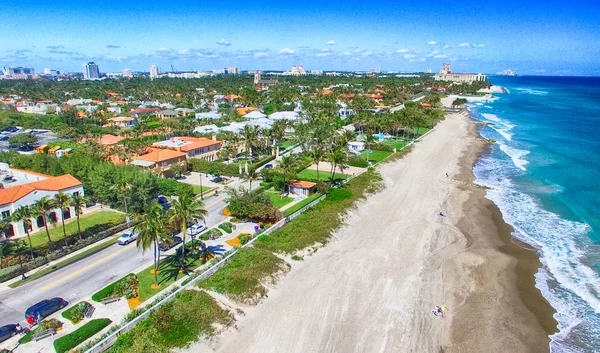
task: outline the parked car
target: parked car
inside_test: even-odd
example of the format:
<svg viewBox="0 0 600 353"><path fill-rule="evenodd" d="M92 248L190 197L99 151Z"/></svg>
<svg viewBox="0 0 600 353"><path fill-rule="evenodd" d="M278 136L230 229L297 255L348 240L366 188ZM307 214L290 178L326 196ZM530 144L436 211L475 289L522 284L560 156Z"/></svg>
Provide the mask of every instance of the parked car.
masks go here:
<svg viewBox="0 0 600 353"><path fill-rule="evenodd" d="M10 338L16 335L17 333L15 324L11 324L0 327L0 343L5 341Z"/></svg>
<svg viewBox="0 0 600 353"><path fill-rule="evenodd" d="M32 316L38 318L41 320L46 317L57 311L62 309L68 305L68 302L61 298L55 296L55 298L44 300L37 303L29 307L25 312L25 318Z"/></svg>
<svg viewBox="0 0 600 353"><path fill-rule="evenodd" d="M273 164L268 164L264 165L263 169L271 169L273 168Z"/></svg>
<svg viewBox="0 0 600 353"><path fill-rule="evenodd" d="M165 196L161 195L159 197L158 195L157 201L158 199L158 203L162 204L169 203L168 199Z"/></svg>
<svg viewBox="0 0 600 353"><path fill-rule="evenodd" d="M183 241L181 237L177 236L173 236L172 239L167 242L168 241L164 241L159 244L159 247L160 251L166 251L176 246L181 243Z"/></svg>
<svg viewBox="0 0 600 353"><path fill-rule="evenodd" d="M124 233L117 239L117 244L122 245L126 245L132 242L136 241L136 240L138 236L137 234L131 231L128 231Z"/></svg>
<svg viewBox="0 0 600 353"><path fill-rule="evenodd" d="M190 235L196 235L206 230L207 229L206 225L202 224L193 224L192 226L187 229L187 234Z"/></svg>
<svg viewBox="0 0 600 353"><path fill-rule="evenodd" d="M1 136L0 137L0 141L7 141L9 138L9 136L3 135Z"/></svg>

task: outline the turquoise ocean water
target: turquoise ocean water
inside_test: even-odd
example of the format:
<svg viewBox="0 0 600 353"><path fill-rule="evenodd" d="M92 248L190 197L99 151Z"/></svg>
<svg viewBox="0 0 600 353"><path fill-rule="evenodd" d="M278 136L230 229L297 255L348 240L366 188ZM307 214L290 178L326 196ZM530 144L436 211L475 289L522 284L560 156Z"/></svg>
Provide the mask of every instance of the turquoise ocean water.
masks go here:
<svg viewBox="0 0 600 353"><path fill-rule="evenodd" d="M600 352L600 89L600 78L564 77L489 77L491 83L508 88L509 94L495 94L496 99L489 102L470 102L472 118L494 124L480 128L481 136L497 140L490 154L481 158L474 170L478 183L491 187L486 196L500 208L505 221L515 228L513 236L535 247L539 252L543 266L536 275L536 285L555 309L560 331L551 337L551 352Z"/></svg>

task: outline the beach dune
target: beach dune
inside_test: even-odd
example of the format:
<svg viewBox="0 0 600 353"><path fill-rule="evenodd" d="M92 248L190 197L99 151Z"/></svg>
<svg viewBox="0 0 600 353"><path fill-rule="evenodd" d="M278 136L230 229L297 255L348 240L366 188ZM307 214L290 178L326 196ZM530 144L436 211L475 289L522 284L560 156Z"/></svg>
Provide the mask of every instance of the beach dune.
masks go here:
<svg viewBox="0 0 600 353"><path fill-rule="evenodd" d="M294 263L292 270L279 281L262 303L252 308L244 307L247 315L239 318L237 329L230 329L208 342L198 342L186 351L193 352L411 352L547 352L549 339L538 318L524 302L517 287L516 258L500 250L505 244L498 236L499 230L483 197L483 191L473 186L471 169L484 143L476 138L473 124L466 114L453 114L441 123L402 160L384 164L379 169L384 179L386 190L369 197L347 215L346 225L337 231L332 242L303 261ZM432 315L434 305L445 305L447 310L443 318Z"/></svg>

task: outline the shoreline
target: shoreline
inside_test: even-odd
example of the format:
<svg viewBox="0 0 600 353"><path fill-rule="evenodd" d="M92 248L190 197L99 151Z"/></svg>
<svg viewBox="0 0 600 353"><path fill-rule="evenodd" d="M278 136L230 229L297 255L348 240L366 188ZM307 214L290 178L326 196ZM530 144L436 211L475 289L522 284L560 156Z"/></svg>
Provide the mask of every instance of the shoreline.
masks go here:
<svg viewBox="0 0 600 353"><path fill-rule="evenodd" d="M464 216L456 223L457 227L467 234L475 232L486 235L486 239L474 239L470 250L479 253L486 253L490 261L504 261L504 274L497 273L498 278L503 278L505 283L497 289L502 298L489 298L486 294L475 291L465 300L469 307L469 313L462 317L457 317L451 328L451 341L448 352L462 352L497 351L488 345L473 345L464 319L485 312L491 300L502 306L503 313L487 318L503 327L505 336L500 342L498 349L514 352L549 352L550 335L557 332L557 323L553 316L556 311L543 296L539 289L535 286L535 274L542 265L534 248L512 237L513 228L503 220L501 211L492 201L485 198L485 188L470 188L468 199L463 205ZM491 145L480 140L470 143L469 151L461 159L461 172L458 179L472 185L476 178L473 172L473 168L480 158L491 152ZM492 282L494 273L490 265L487 269L484 265L474 270L477 277L491 277L487 280ZM471 137L481 138L473 119L469 116ZM499 335L498 330L493 327L489 335ZM518 326L526 331L518 332Z"/></svg>
<svg viewBox="0 0 600 353"><path fill-rule="evenodd" d="M479 138L474 122L467 114L450 114L404 158L378 167L386 187L384 191L370 196L345 215L345 225L336 231L331 242L303 261L293 262L291 271L270 288L268 295L256 306L239 305L217 295L218 300L226 307L243 309L246 313L237 317L237 325L208 341L201 341L182 351L189 352L237 352L241 346L247 352L495 352L549 352L549 338L546 331L552 312L547 306L535 307L542 295L533 284L537 258L534 252L522 249L512 242L508 226L503 222L499 210L485 197L485 190L472 184L474 177L472 169L487 144ZM430 311L435 304L449 307L444 319L433 316ZM437 215L442 210L446 217Z"/></svg>

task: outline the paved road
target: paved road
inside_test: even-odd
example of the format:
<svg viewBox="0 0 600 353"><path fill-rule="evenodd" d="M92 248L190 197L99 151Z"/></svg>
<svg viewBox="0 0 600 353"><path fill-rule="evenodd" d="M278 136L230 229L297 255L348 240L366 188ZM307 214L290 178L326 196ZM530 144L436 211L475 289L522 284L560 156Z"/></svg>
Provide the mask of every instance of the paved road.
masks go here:
<svg viewBox="0 0 600 353"><path fill-rule="evenodd" d="M152 251L147 251L143 253L133 243L126 246L113 245L101 251L47 275L14 289L7 289L0 293L0 326L23 321L26 308L44 299L55 297L61 297L73 304L91 295L108 284L126 275L142 265L150 265L152 261ZM206 207L209 211L206 221L207 226L210 227L223 221L226 217L221 213L226 205L224 192L217 197L206 200Z"/></svg>

